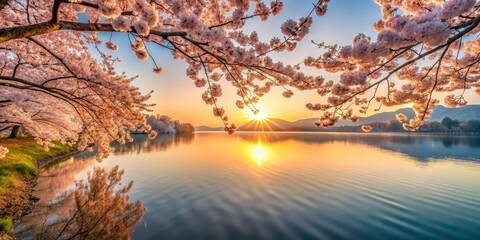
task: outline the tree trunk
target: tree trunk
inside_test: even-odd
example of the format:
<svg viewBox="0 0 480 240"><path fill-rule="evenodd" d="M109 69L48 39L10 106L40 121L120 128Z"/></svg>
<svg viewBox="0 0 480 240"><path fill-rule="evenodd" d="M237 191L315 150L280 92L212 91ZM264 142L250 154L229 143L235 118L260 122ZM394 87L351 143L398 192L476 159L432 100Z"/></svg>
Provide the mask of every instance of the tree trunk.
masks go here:
<svg viewBox="0 0 480 240"><path fill-rule="evenodd" d="M9 138L17 138L19 136L21 128L19 125L17 125L13 127L11 132L9 136Z"/></svg>

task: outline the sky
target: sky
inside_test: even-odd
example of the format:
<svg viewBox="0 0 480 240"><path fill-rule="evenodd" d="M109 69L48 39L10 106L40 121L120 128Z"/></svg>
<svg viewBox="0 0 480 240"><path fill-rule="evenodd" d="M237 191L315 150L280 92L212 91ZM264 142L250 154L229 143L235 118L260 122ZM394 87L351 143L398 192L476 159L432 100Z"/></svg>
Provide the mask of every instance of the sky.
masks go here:
<svg viewBox="0 0 480 240"><path fill-rule="evenodd" d="M155 114L167 115L175 119L195 125L218 126L222 125L221 119L212 115L212 106L205 104L201 98L204 89L195 87L192 81L184 74L188 64L180 60L173 59L172 55L165 49L148 45L150 53L154 56L155 60L165 71L159 75L152 72L154 64L150 61L139 61L130 49L128 39L124 34L114 33L112 37L113 41L119 44L120 50L113 55L120 57L123 61L115 66L118 72L125 72L130 76L140 76L132 83L144 93L153 92L150 102L157 105L152 108ZM295 64L310 56L319 56L321 52L311 41L323 42L327 44L350 45L355 37L361 32L374 39L376 34L372 26L374 22L381 18L379 6L372 0L335 0L329 3L327 14L321 17L314 16L314 22L309 33L293 52L277 53L270 55L274 60L282 61L288 64ZM287 99L282 96L283 89L278 87L272 89L270 93L261 98L257 105L260 110L266 112L269 118L279 118L290 121L321 116L319 112L313 112L306 109L305 104L310 102L315 103L326 102L314 91L300 91L296 89L290 89L295 93L292 98ZM288 19L296 20L307 15L312 7L313 0L284 0L284 9L279 15L270 17L268 21L263 22L258 19L247 20L243 31L248 34L253 31L258 31L260 40L267 41L275 36L281 37L280 25ZM242 110L235 107L235 102L238 98L235 88L229 85L227 81L221 80L223 95L219 100L219 106L224 108L231 122L240 125L249 121L252 115L247 109ZM338 75L326 73L316 69L306 68L306 73L312 75L322 75L328 80L338 81ZM479 99L473 94L468 94L467 99L471 103L478 103ZM397 108L381 108L385 111L392 111ZM366 115L375 113L372 111Z"/></svg>

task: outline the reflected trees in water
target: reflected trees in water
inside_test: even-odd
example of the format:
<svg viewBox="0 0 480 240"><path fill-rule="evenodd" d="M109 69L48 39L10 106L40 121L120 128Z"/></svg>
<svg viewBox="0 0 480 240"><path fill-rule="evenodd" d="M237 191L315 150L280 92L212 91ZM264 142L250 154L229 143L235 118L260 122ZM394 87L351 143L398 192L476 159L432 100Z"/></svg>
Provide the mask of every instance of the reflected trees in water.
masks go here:
<svg viewBox="0 0 480 240"><path fill-rule="evenodd" d="M130 197L128 193L134 182L130 182L127 186L122 186L121 182L124 171L117 166L108 172L105 169L97 167L88 175L87 182L77 181L74 189L63 193L50 201L42 203L46 207L37 207L36 211L27 216L23 219L20 232L17 232L17 238L24 239L30 237L36 239L130 239L133 228L140 220L144 214L146 210L140 200L130 201Z"/></svg>
<svg viewBox="0 0 480 240"><path fill-rule="evenodd" d="M162 134L158 135L155 139L150 139L144 134L132 135L134 140L132 143L128 143L124 145L116 144L114 154L117 155L127 154L135 152L137 153L159 151L165 151L170 148L175 147L182 145L189 144L194 140L195 134Z"/></svg>

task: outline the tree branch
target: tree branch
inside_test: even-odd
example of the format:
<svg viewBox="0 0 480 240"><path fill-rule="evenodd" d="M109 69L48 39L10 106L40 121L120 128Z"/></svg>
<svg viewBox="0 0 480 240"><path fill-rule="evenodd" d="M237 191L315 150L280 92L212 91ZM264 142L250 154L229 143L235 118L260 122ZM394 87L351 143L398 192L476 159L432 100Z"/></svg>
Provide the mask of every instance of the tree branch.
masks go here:
<svg viewBox="0 0 480 240"><path fill-rule="evenodd" d="M97 32L119 32L115 30L111 24L93 23L84 23L64 21L60 21L57 23L53 21L46 22L37 24L20 26L13 27L0 29L0 43L11 40L30 37L44 34L60 30L86 31ZM155 30L151 30L149 33L157 36L167 38L165 37L178 36L185 37L188 33L179 31L173 32L164 32ZM136 31L132 29L131 33L136 33Z"/></svg>

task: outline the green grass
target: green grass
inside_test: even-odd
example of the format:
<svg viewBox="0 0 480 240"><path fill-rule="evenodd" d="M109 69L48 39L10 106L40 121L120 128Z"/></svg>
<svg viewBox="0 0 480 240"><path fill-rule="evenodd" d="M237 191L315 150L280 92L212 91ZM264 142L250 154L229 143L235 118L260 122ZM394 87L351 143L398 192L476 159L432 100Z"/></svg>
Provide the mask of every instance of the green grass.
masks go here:
<svg viewBox="0 0 480 240"><path fill-rule="evenodd" d="M0 195L1 195L10 188L14 188L23 179L27 179L38 174L38 169L36 165L37 161L63 153L71 150L72 147L55 143L55 146L51 147L49 151L46 151L31 138L19 138L17 139L0 139L0 146L8 147L9 151L5 158L0 159Z"/></svg>
<svg viewBox="0 0 480 240"><path fill-rule="evenodd" d="M0 218L0 233L3 232L9 235L12 235L13 233L13 223L11 219L9 218Z"/></svg>

